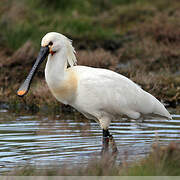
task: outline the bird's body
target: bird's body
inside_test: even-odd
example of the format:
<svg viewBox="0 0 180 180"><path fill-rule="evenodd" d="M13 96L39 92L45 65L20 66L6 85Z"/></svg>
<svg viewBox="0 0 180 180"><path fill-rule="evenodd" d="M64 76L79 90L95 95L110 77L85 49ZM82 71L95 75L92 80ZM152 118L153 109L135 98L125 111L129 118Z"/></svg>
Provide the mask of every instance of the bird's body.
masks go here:
<svg viewBox="0 0 180 180"><path fill-rule="evenodd" d="M107 129L112 119L122 114L126 115L131 118L138 119L141 115L146 114L155 114L163 116L169 118L171 118L170 114L160 102L153 96L145 91L141 88L135 83L129 79L115 72L105 69L88 67L86 66L74 66L73 64L76 60L73 55L74 55L74 50L70 42L69 44L59 51L54 54L53 55L49 54L48 59L45 70L46 81L52 93L56 98L56 99L65 104L69 104L90 119L93 119L100 123L100 125L103 129ZM69 59L71 62L71 67L67 68L68 56L75 59ZM42 41L44 43L49 40L47 34ZM70 53L69 55L66 53Z"/></svg>
<svg viewBox="0 0 180 180"><path fill-rule="evenodd" d="M93 68L84 66L75 66L67 68L64 72L64 76L61 76L63 71L59 70L60 71L59 75L60 79L55 81L52 85L53 79L53 75L51 78L46 69L45 74L47 83L52 93L56 98L56 99L65 104L69 104L90 119L93 119L100 123L102 129L107 129L112 119L119 117L117 116L123 114L129 117L134 119L138 119L141 115L150 114L155 114L170 118L171 116L162 104L153 96L145 91L132 81L124 76L109 70L97 68ZM56 68L57 66L53 66Z"/></svg>
<svg viewBox="0 0 180 180"><path fill-rule="evenodd" d="M52 32L45 35L41 41L42 51L38 57L40 56L40 60L37 57L37 62L48 55L48 59L45 70L45 78L50 90L57 100L65 104L69 104L87 117L87 118L96 120L100 125L103 130L104 137L110 136L108 128L112 119L122 114L134 119L138 119L141 115L148 114L156 114L171 119L171 116L162 103L157 100L154 96L145 91L134 82L124 76L112 71L105 69L95 68L84 66L77 66L76 63L75 51L70 40L61 34ZM28 88L37 65L34 66L27 79L18 92L20 96L24 95ZM70 67L67 66L69 63Z"/></svg>

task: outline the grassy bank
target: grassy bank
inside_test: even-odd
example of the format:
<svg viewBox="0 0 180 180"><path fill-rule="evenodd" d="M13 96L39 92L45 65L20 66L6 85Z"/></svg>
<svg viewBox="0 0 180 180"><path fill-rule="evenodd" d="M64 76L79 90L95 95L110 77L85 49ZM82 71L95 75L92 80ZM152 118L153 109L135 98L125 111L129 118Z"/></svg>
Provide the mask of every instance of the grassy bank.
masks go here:
<svg viewBox="0 0 180 180"><path fill-rule="evenodd" d="M87 165L82 166L82 165L71 166L65 165L52 165L52 168L48 168L34 167L29 166L22 168L17 168L13 171L6 175L16 175L31 176L35 175L58 176L66 176L70 175L79 176L88 176L86 175L93 176L179 176L180 174L179 167L180 169L180 147L176 144L172 143L166 147L162 147L155 143L152 148L152 152L145 158L139 161L131 163L126 162L125 159L119 166L115 161L113 157L107 156L103 158L99 159L95 158L89 161Z"/></svg>
<svg viewBox="0 0 180 180"><path fill-rule="evenodd" d="M170 1L168 0L149 1L143 0L113 0L109 1L105 0L100 0L97 2L93 0L89 0L85 1L81 0L68 0L70 1L62 0L54 0L50 2L47 0L24 0L20 1L16 0L2 0L0 3L0 14L1 18L0 23L1 31L0 35L7 46L9 48L16 50L22 46L26 41L30 39L35 47L39 47L40 40L44 35L46 33L50 31L56 31L64 34L75 40L84 42L85 40L97 42L107 40L114 41L128 33L131 33L135 27L141 27L143 23L148 24L152 21L159 24L157 18L163 16L168 24L173 23L173 27L179 23L175 20L178 16L179 4L177 0ZM166 33L166 29L162 29L162 34ZM168 19L165 19L166 15Z"/></svg>
<svg viewBox="0 0 180 180"><path fill-rule="evenodd" d="M29 94L22 100L16 96L16 91L29 72L31 68L40 46L40 40L47 32L52 31L60 32L72 39L77 53L78 64L111 69L130 78L159 99L165 102L172 107L179 105L180 99L180 80L179 75L180 59L180 25L179 21L180 15L180 3L176 0L171 1L167 0L150 1L144 0L113 0L111 1L101 0L97 2L88 0L67 1L63 0L58 1L54 1L30 0L24 0L20 1L16 0L2 0L0 3L0 26L1 30L0 35L0 74L0 102L10 102L15 108L20 106L19 104L27 105L31 107L41 108L44 104L56 107L60 105L50 93L44 80L44 68L45 64L42 65L34 80Z"/></svg>

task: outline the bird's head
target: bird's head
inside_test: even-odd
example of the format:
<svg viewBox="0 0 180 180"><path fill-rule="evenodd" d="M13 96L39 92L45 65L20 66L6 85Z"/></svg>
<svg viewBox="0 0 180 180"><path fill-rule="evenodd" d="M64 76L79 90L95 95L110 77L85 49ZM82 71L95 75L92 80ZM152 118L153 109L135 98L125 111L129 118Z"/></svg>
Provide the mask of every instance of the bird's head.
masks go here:
<svg viewBox="0 0 180 180"><path fill-rule="evenodd" d="M29 74L23 84L22 84L17 92L18 96L22 97L28 92L32 79L40 64L45 60L48 55L53 56L59 52L64 52L67 59L66 59L70 66L72 66L76 64L75 50L73 48L71 40L59 33L55 32L52 32L48 33L42 38L40 51L34 65L33 66ZM50 58L51 60L51 57Z"/></svg>
<svg viewBox="0 0 180 180"><path fill-rule="evenodd" d="M66 47L67 42L69 39L63 35L59 33L53 32L49 32L51 33L48 33L42 38L41 45L42 48L47 47L48 47L49 52L52 56L53 55L59 51Z"/></svg>

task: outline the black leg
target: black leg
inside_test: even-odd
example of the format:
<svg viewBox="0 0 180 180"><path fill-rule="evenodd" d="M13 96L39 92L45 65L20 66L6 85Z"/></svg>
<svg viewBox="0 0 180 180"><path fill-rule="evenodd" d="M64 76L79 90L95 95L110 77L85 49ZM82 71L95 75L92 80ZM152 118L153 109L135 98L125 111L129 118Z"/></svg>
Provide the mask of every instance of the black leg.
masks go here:
<svg viewBox="0 0 180 180"><path fill-rule="evenodd" d="M107 152L108 152L109 144L109 134L110 136L108 129L106 130L103 129L103 138L102 145L103 143L102 152L103 154Z"/></svg>
<svg viewBox="0 0 180 180"><path fill-rule="evenodd" d="M106 130L103 129L103 137L108 138L106 137L110 136L109 130L108 129Z"/></svg>

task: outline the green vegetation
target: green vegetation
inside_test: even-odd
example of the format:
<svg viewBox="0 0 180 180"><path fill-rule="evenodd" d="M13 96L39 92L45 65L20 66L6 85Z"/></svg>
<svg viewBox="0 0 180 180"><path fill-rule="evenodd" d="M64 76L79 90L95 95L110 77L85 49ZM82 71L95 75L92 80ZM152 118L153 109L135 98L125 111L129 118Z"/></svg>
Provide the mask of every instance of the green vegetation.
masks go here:
<svg viewBox="0 0 180 180"><path fill-rule="evenodd" d="M22 168L17 168L7 175L22 175L26 176L41 175L51 176L56 175L66 176L68 175L83 176L87 175L92 176L92 175L101 176L108 176L106 175L113 176L179 176L180 174L179 167L180 169L180 147L176 144L172 143L166 147L162 147L157 144L153 144L152 153L145 158L139 161L130 164L124 161L118 166L115 162L114 157L106 156L100 159L92 159L87 165L83 167L79 165L69 167L68 164L59 166L57 165L51 167L53 168L33 167L29 166Z"/></svg>
<svg viewBox="0 0 180 180"><path fill-rule="evenodd" d="M31 107L37 106L38 108L45 103L48 105L59 105L55 99L50 95L48 88L41 88L47 85L44 83L44 65L42 65L32 84L32 89L28 95L23 100L18 98L15 93L21 83L25 78L33 63L40 46L41 39L48 31L56 31L66 35L73 40L73 44L77 52L78 64L111 69L124 75L130 78L158 98L168 103L171 107L175 107L180 101L180 95L179 91L180 85L179 77L180 53L180 23L179 19L180 15L180 3L176 0L153 0L149 1L145 0L101 0L97 1L93 0L50 0L1 0L0 3L0 44L1 48L0 53L1 56L0 61L1 72L0 81L0 100L12 103L15 108L17 104L26 102Z"/></svg>
<svg viewBox="0 0 180 180"><path fill-rule="evenodd" d="M45 0L46 1L40 0L2 0L0 3L1 8L0 13L1 18L0 23L1 33L0 33L8 47L15 50L22 46L30 38L38 48L41 37L46 33L50 31L55 31L60 32L74 39L83 40L90 39L95 41L102 40L106 40L118 38L120 35L124 35L133 29L139 24L150 20L156 16L159 12L164 13L164 12L169 13L176 7L177 9L178 3L174 0L173 2L168 0L151 1L143 0L98 0L100 1L90 0L85 1L83 0L68 0L70 1L62 0L51 0L53 1Z"/></svg>

